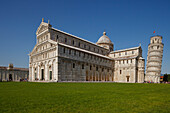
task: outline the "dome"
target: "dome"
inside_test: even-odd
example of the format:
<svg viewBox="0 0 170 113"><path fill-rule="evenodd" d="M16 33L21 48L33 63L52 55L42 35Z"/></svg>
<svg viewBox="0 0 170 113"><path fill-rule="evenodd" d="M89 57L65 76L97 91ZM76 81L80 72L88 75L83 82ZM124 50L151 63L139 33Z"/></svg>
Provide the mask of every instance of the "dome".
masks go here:
<svg viewBox="0 0 170 113"><path fill-rule="evenodd" d="M106 32L103 32L103 36L101 36L97 42L97 44L104 44L104 43L108 44L112 44L112 43L109 37L107 35L106 37Z"/></svg>

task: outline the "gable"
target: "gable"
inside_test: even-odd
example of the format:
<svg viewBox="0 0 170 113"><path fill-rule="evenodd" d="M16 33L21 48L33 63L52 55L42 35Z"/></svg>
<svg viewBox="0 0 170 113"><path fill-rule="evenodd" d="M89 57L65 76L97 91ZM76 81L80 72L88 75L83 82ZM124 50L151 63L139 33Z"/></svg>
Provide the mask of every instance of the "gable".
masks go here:
<svg viewBox="0 0 170 113"><path fill-rule="evenodd" d="M48 30L48 27L43 25L42 25L40 29L38 30L37 34L39 34L46 30L47 28Z"/></svg>
<svg viewBox="0 0 170 113"><path fill-rule="evenodd" d="M48 29L48 27L51 27L51 25L47 23L43 22L42 21L36 32L36 36L37 35Z"/></svg>

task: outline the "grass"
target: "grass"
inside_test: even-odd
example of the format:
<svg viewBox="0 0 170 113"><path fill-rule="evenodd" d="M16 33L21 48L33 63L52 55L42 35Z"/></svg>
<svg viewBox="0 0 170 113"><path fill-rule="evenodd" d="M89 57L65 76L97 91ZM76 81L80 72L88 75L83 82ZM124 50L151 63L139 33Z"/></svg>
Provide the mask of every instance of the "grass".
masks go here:
<svg viewBox="0 0 170 113"><path fill-rule="evenodd" d="M41 83L19 82L0 82L0 112L13 112L17 113L32 112L70 112L91 112L89 113L98 112L103 112L107 113L116 112L170 112L170 84L141 84L109 83Z"/></svg>

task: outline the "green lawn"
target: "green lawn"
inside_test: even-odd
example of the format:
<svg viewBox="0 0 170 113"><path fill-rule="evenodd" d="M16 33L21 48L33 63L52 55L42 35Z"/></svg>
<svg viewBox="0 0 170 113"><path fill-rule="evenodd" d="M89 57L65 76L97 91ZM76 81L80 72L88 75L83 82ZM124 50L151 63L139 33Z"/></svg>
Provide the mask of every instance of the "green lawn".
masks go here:
<svg viewBox="0 0 170 113"><path fill-rule="evenodd" d="M0 112L14 112L18 113L29 112L70 112L103 112L107 113L116 112L170 112L170 84L141 84L109 83L40 83L18 82L0 82Z"/></svg>

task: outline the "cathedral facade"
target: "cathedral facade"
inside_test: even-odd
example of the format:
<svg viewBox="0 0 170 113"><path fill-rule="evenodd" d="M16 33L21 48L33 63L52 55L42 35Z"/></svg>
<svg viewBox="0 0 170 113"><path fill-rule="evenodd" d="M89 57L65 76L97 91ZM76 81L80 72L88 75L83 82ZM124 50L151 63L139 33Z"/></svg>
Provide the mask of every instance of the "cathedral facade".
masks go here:
<svg viewBox="0 0 170 113"><path fill-rule="evenodd" d="M36 39L37 41L35 46L32 51L29 55L29 81L45 81L50 82L73 81L94 81L101 82L99 81L123 82L140 83L144 82L144 73L145 61L142 55L142 50L141 46L120 50L114 51L114 45L104 31L103 34L96 43L94 43L73 35L54 28L50 24L45 22L43 19L36 32Z"/></svg>

